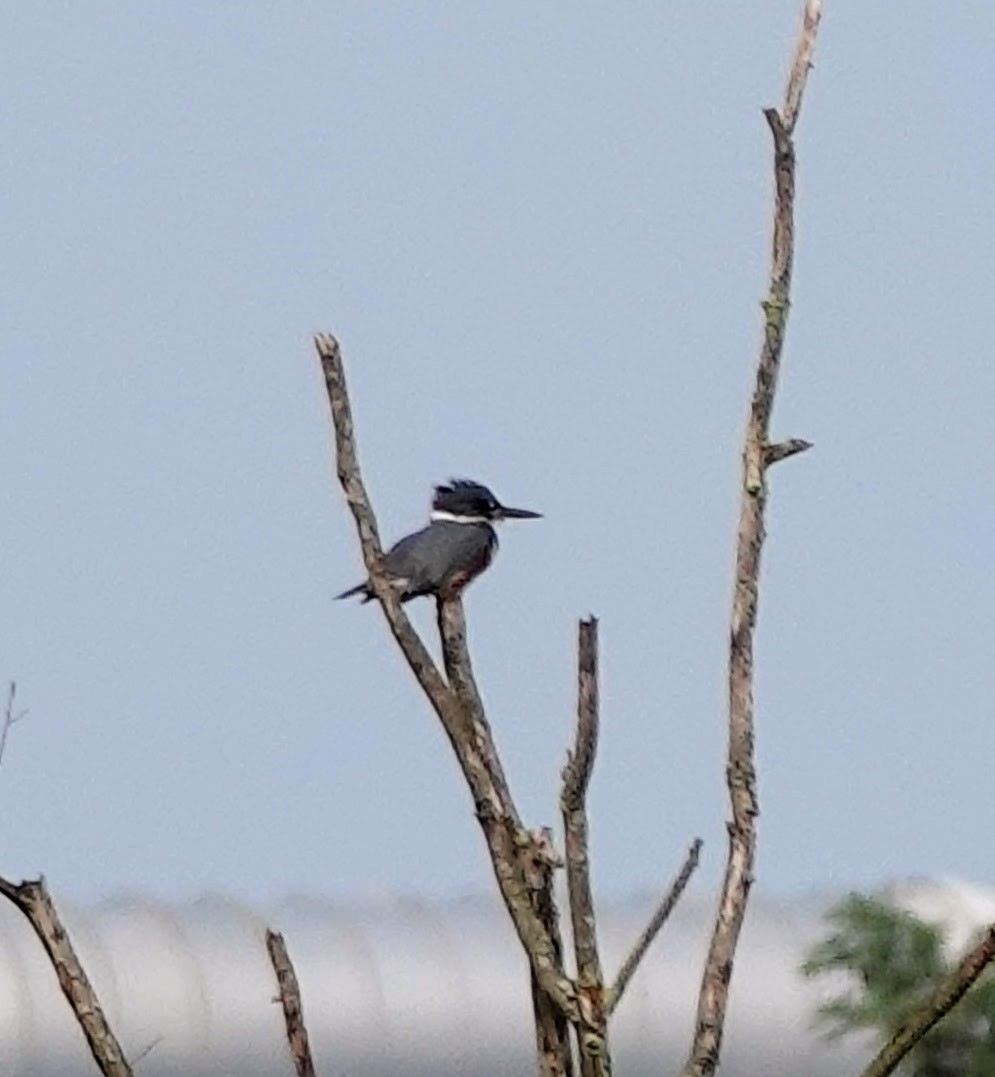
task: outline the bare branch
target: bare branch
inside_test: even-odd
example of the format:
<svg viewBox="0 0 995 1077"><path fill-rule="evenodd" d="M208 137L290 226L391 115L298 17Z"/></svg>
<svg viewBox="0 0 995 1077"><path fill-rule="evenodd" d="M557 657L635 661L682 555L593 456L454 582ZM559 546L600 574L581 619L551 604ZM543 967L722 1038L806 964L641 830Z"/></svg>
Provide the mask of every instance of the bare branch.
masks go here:
<svg viewBox="0 0 995 1077"><path fill-rule="evenodd" d="M9 682L7 699L4 711L2 725L0 725L0 766L2 764L9 734L12 727L28 715L27 709L16 713L14 709L16 698L16 681Z"/></svg>
<svg viewBox="0 0 995 1077"><path fill-rule="evenodd" d="M28 920L42 944L57 975L60 986L84 1034L92 1056L105 1077L132 1077L133 1072L118 1041L110 1028L96 995L71 943L68 934L57 913L43 878L23 881L18 885L0 877L0 892L14 904Z"/></svg>
<svg viewBox="0 0 995 1077"><path fill-rule="evenodd" d="M567 807L582 807L593 769L599 733L598 655L598 620L591 617L578 623L578 682L577 725L574 748L563 771L562 803Z"/></svg>
<svg viewBox="0 0 995 1077"><path fill-rule="evenodd" d="M575 743L562 774L561 807L564 825L567 883L577 975L578 1002L588 1015L589 1031L585 1037L579 1033L582 1077L594 1077L603 1072L602 1063L608 1054L603 975L598 948L596 918L590 873L589 835L586 796L595 760L599 729L598 663L598 621L592 617L578 624L578 693Z"/></svg>
<svg viewBox="0 0 995 1077"><path fill-rule="evenodd" d="M289 1046L297 1077L315 1077L316 1073L310 1050L308 1034L304 1020L301 996L296 973L288 953L282 934L268 929L266 933L266 945L277 980Z"/></svg>
<svg viewBox="0 0 995 1077"><path fill-rule="evenodd" d="M449 685L461 705L458 716L469 744L465 745L454 742L453 746L462 761L465 754L467 765L473 764L475 772L472 788L489 787L489 798L495 813L510 820L517 829L522 825L501 763L476 682L469 651L465 613L460 597L437 602L437 622L442 648L444 665Z"/></svg>
<svg viewBox="0 0 995 1077"><path fill-rule="evenodd" d="M782 121L788 137L793 133L800 111L808 74L811 69L815 40L822 14L822 6L820 0L808 0L803 15L803 24L785 95L785 102L782 112Z"/></svg>
<svg viewBox="0 0 995 1077"><path fill-rule="evenodd" d="M596 920L590 876L586 795L595 759L599 729L597 620L593 618L579 623L578 644L578 684L577 725L574 749L564 769L561 802L565 831L566 862L571 916L579 986L600 988L603 979L597 941Z"/></svg>
<svg viewBox="0 0 995 1077"><path fill-rule="evenodd" d="M320 334L314 340L322 365L335 431L337 475L353 515L373 590L394 636L416 678L437 713L467 781L487 843L500 891L538 983L565 1016L575 1023L581 1020L572 985L556 957L554 942L532 905L520 849L530 841L523 831L502 772L469 664L462 604L457 600L439 603L439 627L450 680L448 685L402 609L397 597L380 570L381 550L375 517L362 480L355 445L352 417L339 345L332 335Z"/></svg>
<svg viewBox="0 0 995 1077"><path fill-rule="evenodd" d="M765 532L766 483L770 419L775 397L789 307L794 241L795 154L791 136L797 119L811 60L821 9L817 0L808 0L782 112L767 108L764 114L773 135L775 190L770 286L763 306L765 314L764 334L742 457L744 476L736 555L735 584L731 622L729 673L729 733L727 778L731 807L728 860L699 997L694 1040L682 1077L708 1077L718 1064L734 958L752 884L756 842L756 818L759 812L754 756L753 641L756 622L761 555Z"/></svg>
<svg viewBox="0 0 995 1077"><path fill-rule="evenodd" d="M697 837L691 844L682 867L650 919L649 923L634 945L620 968L610 992L608 1009L611 1014L618 1006L634 974L648 950L675 908L699 863L702 840Z"/></svg>
<svg viewBox="0 0 995 1077"><path fill-rule="evenodd" d="M995 923L988 927L978 943L967 952L957 967L914 1015L896 1032L863 1073L861 1077L885 1077L894 1072L908 1052L948 1013L956 1006L995 957Z"/></svg>

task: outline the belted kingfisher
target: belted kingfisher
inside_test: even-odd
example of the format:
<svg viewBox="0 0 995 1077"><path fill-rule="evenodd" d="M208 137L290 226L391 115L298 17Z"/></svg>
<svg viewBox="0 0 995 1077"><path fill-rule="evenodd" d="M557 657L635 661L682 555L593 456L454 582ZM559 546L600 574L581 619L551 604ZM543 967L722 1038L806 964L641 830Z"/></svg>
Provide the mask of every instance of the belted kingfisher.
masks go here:
<svg viewBox="0 0 995 1077"><path fill-rule="evenodd" d="M448 599L459 595L466 586L490 565L497 551L498 537L492 525L507 519L533 519L542 517L540 513L502 506L488 487L473 481L464 479L435 487L429 526L401 539L383 556L383 567L393 586L399 590L402 603L425 594ZM336 596L338 600L362 593L364 604L375 596L368 580Z"/></svg>

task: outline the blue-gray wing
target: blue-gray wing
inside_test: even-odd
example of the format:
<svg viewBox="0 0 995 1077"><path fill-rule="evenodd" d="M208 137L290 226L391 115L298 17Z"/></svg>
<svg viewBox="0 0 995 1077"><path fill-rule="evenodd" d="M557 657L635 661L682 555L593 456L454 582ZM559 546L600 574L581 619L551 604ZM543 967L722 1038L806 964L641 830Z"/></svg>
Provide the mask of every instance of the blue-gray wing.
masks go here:
<svg viewBox="0 0 995 1077"><path fill-rule="evenodd" d="M412 579L420 578L423 574L419 569L419 564L422 559L418 556L418 549L428 529L427 528L399 540L384 556L383 564L387 574L400 582L402 599L414 597L417 592L412 591L411 583ZM337 595L337 600L362 594L364 603L372 600L373 592L367 579L361 583Z"/></svg>
<svg viewBox="0 0 995 1077"><path fill-rule="evenodd" d="M488 525L464 524L446 521L436 521L428 527L399 541L385 556L385 567L390 574L406 581L403 590L406 597L445 591L458 591L490 564L497 546L495 532Z"/></svg>
<svg viewBox="0 0 995 1077"><path fill-rule="evenodd" d="M497 536L488 524L470 524L447 521L436 521L427 527L403 538L386 552L383 563L386 573L396 581L403 601L425 594L456 595L476 576L488 567L497 549ZM367 581L336 597L342 598L362 593L364 602L373 597L369 585Z"/></svg>
<svg viewBox="0 0 995 1077"><path fill-rule="evenodd" d="M385 553L383 564L386 571L390 576L408 581L403 591L406 592L424 576L425 566L425 547L430 528L425 528L401 539Z"/></svg>

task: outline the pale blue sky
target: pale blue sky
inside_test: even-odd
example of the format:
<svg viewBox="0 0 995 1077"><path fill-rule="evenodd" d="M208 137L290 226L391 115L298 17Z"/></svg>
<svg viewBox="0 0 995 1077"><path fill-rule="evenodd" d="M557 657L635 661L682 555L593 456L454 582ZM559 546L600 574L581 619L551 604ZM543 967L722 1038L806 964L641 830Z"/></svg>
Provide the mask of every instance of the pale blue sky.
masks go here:
<svg viewBox="0 0 995 1077"><path fill-rule="evenodd" d="M770 142L759 108L779 100L801 3L667 4L24 4L8 13L2 92L3 391L0 395L0 678L16 677L31 719L15 730L0 777L2 873L45 872L59 891L86 900L126 886L173 897L217 887L258 901L294 888L349 895L377 888L443 896L491 886L486 859L449 749L374 610L330 600L361 573L352 524L332 477L328 413L309 334L332 329L345 347L366 477L388 540L422 523L432 482L463 473L492 484L501 498L546 512L545 521L506 528L501 558L467 596L478 674L523 812L533 824L555 821L557 777L572 724L575 618L592 611L602 617L603 747L591 798L598 888L615 896L668 879L693 834L706 838L703 880L716 881L724 856L724 683L739 444L758 340L769 243ZM817 448L774 472L758 646L758 728L762 807L758 885L774 894L948 872L991 883L993 511L992 208L995 9L985 3L884 5L830 0L800 128L797 285L774 433L811 438Z"/></svg>

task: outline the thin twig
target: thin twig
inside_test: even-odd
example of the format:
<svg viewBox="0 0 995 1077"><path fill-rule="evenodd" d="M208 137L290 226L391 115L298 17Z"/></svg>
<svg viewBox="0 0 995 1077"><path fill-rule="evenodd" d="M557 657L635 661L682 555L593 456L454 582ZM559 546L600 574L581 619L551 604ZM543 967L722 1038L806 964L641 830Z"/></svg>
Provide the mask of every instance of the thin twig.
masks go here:
<svg viewBox="0 0 995 1077"><path fill-rule="evenodd" d="M69 936L57 913L43 878L23 881L18 885L0 877L0 894L8 898L27 918L45 950L64 994L86 1039L92 1056L105 1077L132 1077L133 1072L117 1039L110 1028L100 1003L71 943Z"/></svg>
<svg viewBox="0 0 995 1077"><path fill-rule="evenodd" d="M382 552L375 518L361 475L356 449L352 417L339 345L332 335L316 335L315 346L320 357L335 430L336 472L355 522L372 587L395 638L412 671L437 714L459 762L474 801L477 817L485 836L502 897L539 984L566 1017L574 1022L581 1021L572 984L556 960L554 942L532 906L520 854L521 829L502 775L495 763L497 756L486 722L476 721L466 705L466 683L461 687L454 670L452 688L445 680L400 605L399 600L380 570ZM440 603L439 617L444 653L448 646L452 652L465 645L465 625L460 602Z"/></svg>
<svg viewBox="0 0 995 1077"><path fill-rule="evenodd" d="M160 1034L152 1039L143 1049L136 1054L134 1058L130 1059L129 1062L133 1069L137 1067L139 1063L152 1054L156 1047L163 1042L164 1036Z"/></svg>
<svg viewBox="0 0 995 1077"><path fill-rule="evenodd" d="M608 1054L603 974L598 947L596 919L590 873L589 831L586 798L596 756L599 730L598 659L598 621L592 617L578 624L578 676L577 721L574 746L562 774L561 807L564 825L566 872L576 967L578 1001L587 1013L589 1030L586 1034L578 1030L582 1077L601 1077Z"/></svg>
<svg viewBox="0 0 995 1077"><path fill-rule="evenodd" d="M9 734L12 727L24 718L28 714L27 710L15 712L14 707L16 699L16 681L9 682L7 699L4 711L2 725L0 725L0 766L2 764Z"/></svg>
<svg viewBox="0 0 995 1077"><path fill-rule="evenodd" d="M908 1052L947 1014L956 1006L995 957L995 924L991 924L985 931L978 943L967 952L959 964L914 1015L896 1032L863 1073L861 1077L885 1077L894 1072Z"/></svg>
<svg viewBox="0 0 995 1077"><path fill-rule="evenodd" d="M283 935L268 929L266 933L266 945L277 980L280 1000L282 1006L288 1042L297 1077L315 1077L316 1072L311 1054L307 1029L304 1021L302 1001L296 973L288 953Z"/></svg>
<svg viewBox="0 0 995 1077"><path fill-rule="evenodd" d="M756 622L761 554L765 533L766 477L770 420L777 384L789 306L794 239L795 154L791 136L797 120L821 14L820 0L808 0L781 113L769 108L764 112L774 140L775 201L770 286L764 305L765 319L763 340L743 452L743 489L738 533L730 644L727 784L731 803L727 865L699 996L695 1034L683 1077L704 1077L713 1073L718 1063L734 959L752 882L756 842L756 820L759 810L754 757L753 640Z"/></svg>
<svg viewBox="0 0 995 1077"><path fill-rule="evenodd" d="M608 1010L611 1014L618 1006L633 976L656 937L669 918L698 866L703 842L697 837L690 846L683 865L654 912L646 928L634 944L619 970L609 994Z"/></svg>

